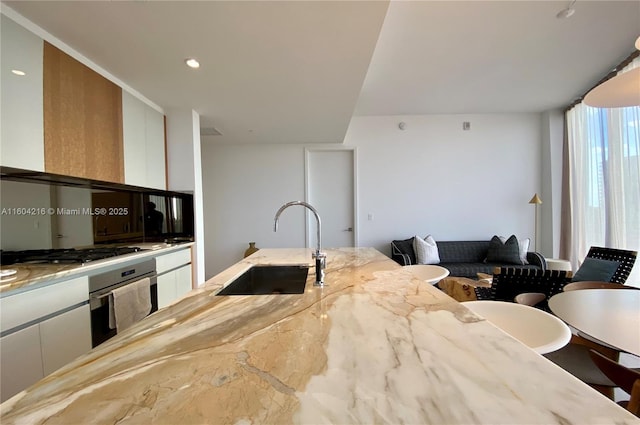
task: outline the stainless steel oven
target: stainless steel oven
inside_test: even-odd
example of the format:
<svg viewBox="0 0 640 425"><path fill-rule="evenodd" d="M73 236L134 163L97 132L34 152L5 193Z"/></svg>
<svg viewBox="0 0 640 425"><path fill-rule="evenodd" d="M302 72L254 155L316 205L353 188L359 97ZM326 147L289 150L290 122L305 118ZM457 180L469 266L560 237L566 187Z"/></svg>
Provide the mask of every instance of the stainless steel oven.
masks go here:
<svg viewBox="0 0 640 425"><path fill-rule="evenodd" d="M152 308L151 313L158 310L157 290L156 267L155 259L149 259L130 265L121 267L110 271L89 277L89 299L91 314L92 347L95 347L111 338L117 334L116 329L109 328L109 296L114 289L130 284L144 278L150 278L151 282L150 291Z"/></svg>

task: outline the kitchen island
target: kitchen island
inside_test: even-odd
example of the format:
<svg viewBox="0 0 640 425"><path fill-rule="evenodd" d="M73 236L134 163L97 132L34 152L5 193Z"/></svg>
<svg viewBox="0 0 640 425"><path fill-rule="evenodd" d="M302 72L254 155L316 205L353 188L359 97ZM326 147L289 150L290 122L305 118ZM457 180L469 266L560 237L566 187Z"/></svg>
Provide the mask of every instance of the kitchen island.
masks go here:
<svg viewBox="0 0 640 425"><path fill-rule="evenodd" d="M204 287L195 290L0 405L0 423L51 424L110 423L220 424L225 423L317 423L516 424L637 424L639 419L498 329L379 252L369 248L327 249L326 288L313 287L314 273L311 269L303 295L215 296L219 290L254 264L311 264L311 249L263 249L209 280Z"/></svg>

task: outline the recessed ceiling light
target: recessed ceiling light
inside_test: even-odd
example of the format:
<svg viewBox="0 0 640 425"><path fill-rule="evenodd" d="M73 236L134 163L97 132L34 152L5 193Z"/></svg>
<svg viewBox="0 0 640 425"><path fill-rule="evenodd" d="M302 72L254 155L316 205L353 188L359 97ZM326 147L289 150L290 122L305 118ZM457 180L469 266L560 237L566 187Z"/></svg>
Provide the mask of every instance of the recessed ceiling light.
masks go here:
<svg viewBox="0 0 640 425"><path fill-rule="evenodd" d="M185 60L186 65L190 67L191 68L196 69L200 67L200 63L195 59L193 58L189 58Z"/></svg>
<svg viewBox="0 0 640 425"><path fill-rule="evenodd" d="M25 76L26 74L25 72L20 70L14 69L10 71L12 72L12 73L19 76Z"/></svg>

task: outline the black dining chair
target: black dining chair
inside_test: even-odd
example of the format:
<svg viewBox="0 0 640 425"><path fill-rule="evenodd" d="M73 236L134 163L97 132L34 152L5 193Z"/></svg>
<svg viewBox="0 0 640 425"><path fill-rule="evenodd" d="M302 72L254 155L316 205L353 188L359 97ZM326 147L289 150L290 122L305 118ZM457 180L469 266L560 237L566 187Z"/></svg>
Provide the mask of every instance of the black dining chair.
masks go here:
<svg viewBox="0 0 640 425"><path fill-rule="evenodd" d="M617 249L604 247L591 246L584 260L579 268L575 273L573 281L606 281L614 283L624 284L632 270L637 257L637 251Z"/></svg>
<svg viewBox="0 0 640 425"><path fill-rule="evenodd" d="M547 270L525 269L505 267L505 268L498 267L494 269L492 283L490 288L475 287L476 297L479 300L490 300L514 302L518 296L522 304L532 305L530 300L536 298L536 296L527 297L527 303L523 299L522 294L537 293L539 300L534 306L548 312L547 302L550 297L561 292L564 286L571 281L572 271L554 270Z"/></svg>

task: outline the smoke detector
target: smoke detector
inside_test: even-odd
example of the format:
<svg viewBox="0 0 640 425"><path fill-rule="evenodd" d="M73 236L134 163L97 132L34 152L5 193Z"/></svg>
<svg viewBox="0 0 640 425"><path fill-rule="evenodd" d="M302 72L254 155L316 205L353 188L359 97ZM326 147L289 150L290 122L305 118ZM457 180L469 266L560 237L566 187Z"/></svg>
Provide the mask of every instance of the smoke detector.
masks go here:
<svg viewBox="0 0 640 425"><path fill-rule="evenodd" d="M555 15L559 19L565 19L570 17L574 15L575 11L573 7L576 1L577 0L572 0L565 9L562 10Z"/></svg>
<svg viewBox="0 0 640 425"><path fill-rule="evenodd" d="M205 127L200 129L200 135L203 136L217 136L222 135L222 133L214 127Z"/></svg>

